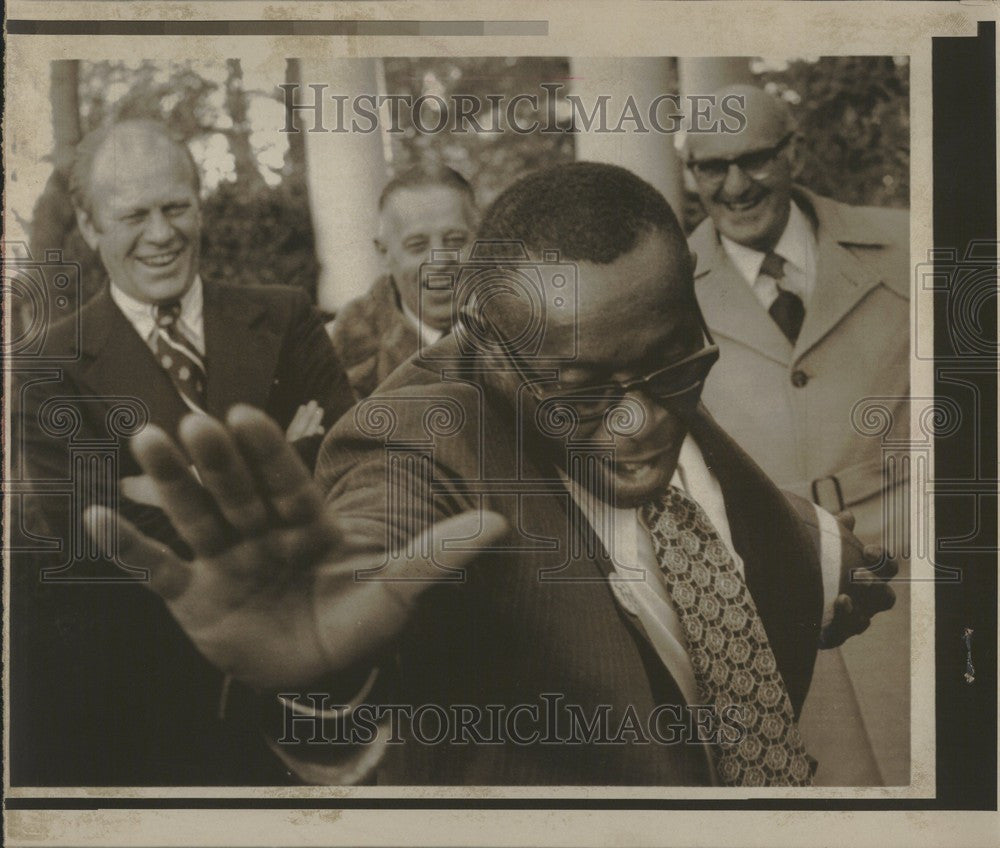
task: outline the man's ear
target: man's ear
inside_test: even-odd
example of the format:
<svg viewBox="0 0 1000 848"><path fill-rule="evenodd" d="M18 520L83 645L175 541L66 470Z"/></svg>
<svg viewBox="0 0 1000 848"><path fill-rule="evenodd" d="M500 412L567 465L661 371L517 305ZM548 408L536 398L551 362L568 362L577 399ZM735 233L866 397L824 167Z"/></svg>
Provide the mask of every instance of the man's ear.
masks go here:
<svg viewBox="0 0 1000 848"><path fill-rule="evenodd" d="M91 217L87 212L76 206L75 211L76 219L78 228L88 246L94 251L98 251L99 232Z"/></svg>

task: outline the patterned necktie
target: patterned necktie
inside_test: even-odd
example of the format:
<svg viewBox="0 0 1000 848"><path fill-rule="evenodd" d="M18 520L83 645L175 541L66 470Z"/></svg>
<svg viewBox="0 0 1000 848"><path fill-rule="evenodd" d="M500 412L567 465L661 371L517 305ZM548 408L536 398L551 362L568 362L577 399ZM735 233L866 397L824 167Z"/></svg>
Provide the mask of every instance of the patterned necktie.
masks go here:
<svg viewBox="0 0 1000 848"><path fill-rule="evenodd" d="M640 516L651 535L654 551L670 596L685 633L702 703L714 705L717 717L733 707L745 733L738 740L731 740L721 731L716 742L716 761L723 784L731 786L811 786L811 769L794 717L792 706L757 609L735 561L702 508L687 495L671 485L662 496L640 508Z"/></svg>
<svg viewBox="0 0 1000 848"><path fill-rule="evenodd" d="M798 337L804 318L805 311L803 303L799 296L781 287L781 282L785 276L784 268L786 260L772 251L767 254L761 266L760 274L768 276L778 284L778 295L768 310L769 314L793 345Z"/></svg>
<svg viewBox="0 0 1000 848"><path fill-rule="evenodd" d="M195 412L204 412L206 404L206 376L205 369L201 356L195 347L182 333L178 323L181 307L179 301L168 303L158 304L156 308L156 357L160 365L166 370L184 402Z"/></svg>

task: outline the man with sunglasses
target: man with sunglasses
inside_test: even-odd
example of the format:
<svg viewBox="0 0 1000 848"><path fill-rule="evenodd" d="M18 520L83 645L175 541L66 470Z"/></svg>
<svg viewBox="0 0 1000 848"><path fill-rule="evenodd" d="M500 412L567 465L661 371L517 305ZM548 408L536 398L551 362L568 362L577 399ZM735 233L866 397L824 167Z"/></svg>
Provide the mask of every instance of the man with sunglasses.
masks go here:
<svg viewBox="0 0 1000 848"><path fill-rule="evenodd" d="M128 559L151 569L153 586L205 656L260 693L263 715L280 703L287 717L272 725L275 754L308 781L465 785L809 785L812 764L795 727L818 648L864 629L871 614L892 605L892 590L877 576L850 583L843 568L873 560L827 514L784 497L699 405L700 394L718 353L693 298L692 261L679 226L664 198L632 173L610 165L579 163L534 172L496 199L481 226L480 274L454 333L403 366L327 435L313 482L265 415L244 406L221 422L202 415L182 422L179 445L150 427L132 442L138 460L159 485L171 516L197 557L183 562L120 522L119 538ZM506 259L515 244L530 261Z"/></svg>
<svg viewBox="0 0 1000 848"><path fill-rule="evenodd" d="M909 439L909 304L908 217L905 211L849 206L815 194L794 183L800 167L794 121L787 104L752 86L735 86L716 92L717 103L727 96L742 96L746 125L743 132L692 134L686 138L687 163L708 216L688 240L697 260L694 285L707 322L718 341L722 358L703 396L708 410L779 486L818 503L835 514L849 509L857 521L853 532L866 543L883 544L898 556L908 549L908 485L903 464L895 474L883 475L883 447ZM846 732L828 731L859 708L872 741L857 739L858 756L843 759L835 780L854 783L906 783L908 778L906 723L890 721L887 716L908 714L908 619L905 595L899 611L879 622L876 637L844 649L860 704L836 703L824 694L807 704L807 725L813 707L825 709L815 722L826 731L829 744L843 750ZM830 654L817 678L817 692L823 691L828 675L844 680L838 657ZM887 421L888 431L871 435L865 403Z"/></svg>

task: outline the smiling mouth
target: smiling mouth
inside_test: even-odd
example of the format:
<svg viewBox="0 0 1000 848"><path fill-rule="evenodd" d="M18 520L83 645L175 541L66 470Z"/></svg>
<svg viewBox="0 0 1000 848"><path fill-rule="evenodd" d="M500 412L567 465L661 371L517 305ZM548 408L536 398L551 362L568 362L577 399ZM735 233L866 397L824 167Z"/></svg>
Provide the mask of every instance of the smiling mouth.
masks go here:
<svg viewBox="0 0 1000 848"><path fill-rule="evenodd" d="M631 477L637 476L643 472L657 467L665 451L661 450L638 457L627 460L612 461L611 465L615 473L622 476Z"/></svg>
<svg viewBox="0 0 1000 848"><path fill-rule="evenodd" d="M136 260L150 268L161 268L166 267L173 263L183 252L183 248L173 251L160 253L148 256L137 256Z"/></svg>
<svg viewBox="0 0 1000 848"><path fill-rule="evenodd" d="M747 200L740 200L725 202L722 204L728 209L733 212L739 213L746 212L756 207L762 202L766 195L760 194Z"/></svg>

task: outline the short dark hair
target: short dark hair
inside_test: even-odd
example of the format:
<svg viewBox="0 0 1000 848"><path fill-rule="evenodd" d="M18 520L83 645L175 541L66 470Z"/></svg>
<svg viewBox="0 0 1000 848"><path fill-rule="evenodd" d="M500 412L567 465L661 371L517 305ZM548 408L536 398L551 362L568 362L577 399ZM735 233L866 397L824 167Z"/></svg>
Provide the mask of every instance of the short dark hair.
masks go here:
<svg viewBox="0 0 1000 848"><path fill-rule="evenodd" d="M391 196L399 190L432 186L442 186L451 188L466 196L475 207L476 202L474 190L469 182L456 170L437 162L421 162L406 169L395 176L385 185L378 199L378 209L380 213Z"/></svg>
<svg viewBox="0 0 1000 848"><path fill-rule="evenodd" d="M104 124L86 134L76 147L69 173L69 190L72 203L78 208L90 214L92 213L89 194L91 172L95 158L107 141L124 127L131 126L141 127L151 134L161 135L183 151L191 167L193 186L197 195L200 191L200 172L187 144L173 132L165 122L152 118L134 118Z"/></svg>
<svg viewBox="0 0 1000 848"><path fill-rule="evenodd" d="M683 245L685 237L677 219L663 195L652 186L625 168L604 163L576 162L549 167L529 174L503 191L485 212L479 228L478 239L521 242L528 251L558 250L560 259L606 264L631 251L643 233L660 230Z"/></svg>

